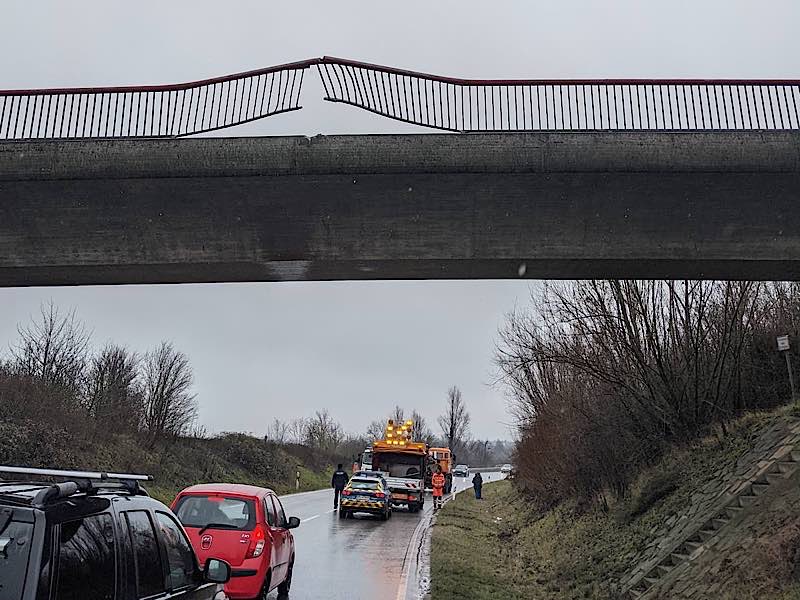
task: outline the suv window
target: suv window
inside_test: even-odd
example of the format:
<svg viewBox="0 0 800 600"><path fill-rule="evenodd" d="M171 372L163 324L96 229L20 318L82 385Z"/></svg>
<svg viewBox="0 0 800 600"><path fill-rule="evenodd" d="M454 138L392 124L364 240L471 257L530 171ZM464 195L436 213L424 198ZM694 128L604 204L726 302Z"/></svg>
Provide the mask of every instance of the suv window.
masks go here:
<svg viewBox="0 0 800 600"><path fill-rule="evenodd" d="M115 551L113 522L110 514L100 514L60 524L56 593L52 595L60 600L113 600L115 596Z"/></svg>
<svg viewBox="0 0 800 600"><path fill-rule="evenodd" d="M172 517L162 512L156 512L156 517L165 544L169 567L170 589L175 590L192 584L196 582L197 568L193 551L182 529Z"/></svg>
<svg viewBox="0 0 800 600"><path fill-rule="evenodd" d="M141 598L165 592L164 577L155 530L147 511L132 511L124 513L126 520L133 550L133 555L137 588L137 598Z"/></svg>
<svg viewBox="0 0 800 600"><path fill-rule="evenodd" d="M10 521L0 533L0 600L20 600L22 593L22 587L24 583L31 543L31 538L33 531L33 523ZM0 516L0 525L2 525L2 516Z"/></svg>

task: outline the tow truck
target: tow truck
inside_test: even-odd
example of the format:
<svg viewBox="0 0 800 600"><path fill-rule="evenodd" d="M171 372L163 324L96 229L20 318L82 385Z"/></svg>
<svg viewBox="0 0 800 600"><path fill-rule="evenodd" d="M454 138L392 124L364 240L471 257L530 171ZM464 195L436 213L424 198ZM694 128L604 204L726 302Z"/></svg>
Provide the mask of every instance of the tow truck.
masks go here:
<svg viewBox="0 0 800 600"><path fill-rule="evenodd" d="M406 506L410 512L418 512L424 506L424 481L428 459L428 449L427 444L410 440L414 421L408 420L401 424L396 424L391 418L387 424L383 439L375 441L372 445L371 467L373 471L379 471L385 479L391 495L390 500L392 506Z"/></svg>

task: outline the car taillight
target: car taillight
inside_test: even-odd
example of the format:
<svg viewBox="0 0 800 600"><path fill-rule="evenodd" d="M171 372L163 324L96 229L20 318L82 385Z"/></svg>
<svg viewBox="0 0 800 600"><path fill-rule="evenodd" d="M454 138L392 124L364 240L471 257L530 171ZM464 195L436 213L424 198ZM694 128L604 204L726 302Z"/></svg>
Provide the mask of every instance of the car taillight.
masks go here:
<svg viewBox="0 0 800 600"><path fill-rule="evenodd" d="M382 492L375 492L374 495L375 497L380 498L385 498L386 494Z"/></svg>
<svg viewBox="0 0 800 600"><path fill-rule="evenodd" d="M342 495L346 496L350 496L352 493L352 491L346 489L342 491Z"/></svg>
<svg viewBox="0 0 800 600"><path fill-rule="evenodd" d="M258 558L262 553L266 543L266 533L264 529L261 525L256 525L251 537L250 544L245 558Z"/></svg>

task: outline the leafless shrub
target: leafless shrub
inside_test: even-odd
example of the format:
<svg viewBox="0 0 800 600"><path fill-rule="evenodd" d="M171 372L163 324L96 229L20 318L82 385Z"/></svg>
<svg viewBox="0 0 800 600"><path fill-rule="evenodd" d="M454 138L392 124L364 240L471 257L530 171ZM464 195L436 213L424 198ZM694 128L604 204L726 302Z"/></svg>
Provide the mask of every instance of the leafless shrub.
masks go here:
<svg viewBox="0 0 800 600"><path fill-rule="evenodd" d="M135 431L139 428L144 411L144 402L143 391L138 381L139 358L121 346L108 344L98 354L92 358L89 370L85 402L90 417L94 420L98 431Z"/></svg>
<svg viewBox="0 0 800 600"><path fill-rule="evenodd" d="M766 323L774 322L781 303L785 321L797 323L797 290L785 286L746 282L646 281L586 281L549 285L532 298L532 310L509 314L495 355L500 379L508 390L510 405L522 433L517 455L519 474L549 502L574 494L597 495L608 489L622 495L638 466L656 457L665 442L697 436L742 410L763 405L762 385L773 385L761 372L775 361L774 338Z"/></svg>

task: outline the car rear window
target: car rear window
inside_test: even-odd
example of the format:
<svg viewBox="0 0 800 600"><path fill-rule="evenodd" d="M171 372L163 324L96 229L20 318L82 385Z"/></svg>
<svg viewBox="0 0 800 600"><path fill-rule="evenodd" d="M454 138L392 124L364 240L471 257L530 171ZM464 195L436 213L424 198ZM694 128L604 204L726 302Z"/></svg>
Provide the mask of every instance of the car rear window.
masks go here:
<svg viewBox="0 0 800 600"><path fill-rule="evenodd" d="M10 521L0 533L0 600L20 600L25 579L30 551L33 528L33 523Z"/></svg>
<svg viewBox="0 0 800 600"><path fill-rule="evenodd" d="M368 490L379 490L379 482L373 481L353 480L350 485L351 489Z"/></svg>
<svg viewBox="0 0 800 600"><path fill-rule="evenodd" d="M209 525L223 526L227 529L246 530L251 530L255 527L256 519L255 502L251 499L213 495L188 495L179 499L175 512L182 524L188 527L205 527Z"/></svg>

